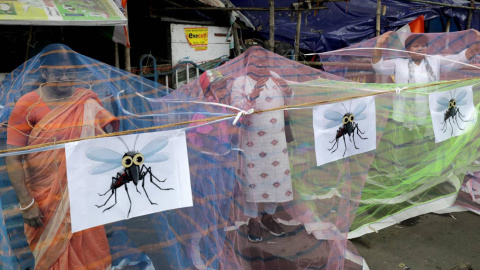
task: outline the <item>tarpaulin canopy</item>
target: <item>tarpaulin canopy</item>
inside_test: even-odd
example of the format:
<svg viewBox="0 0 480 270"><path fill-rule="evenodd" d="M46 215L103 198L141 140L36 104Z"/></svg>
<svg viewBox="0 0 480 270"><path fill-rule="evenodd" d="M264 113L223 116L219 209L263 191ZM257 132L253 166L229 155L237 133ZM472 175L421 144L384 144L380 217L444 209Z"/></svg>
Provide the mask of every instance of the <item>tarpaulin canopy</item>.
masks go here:
<svg viewBox="0 0 480 270"><path fill-rule="evenodd" d="M375 37L377 0L352 0L344 2L336 2L321 3L329 9L303 12L301 25L300 42L300 49L313 52L322 52L334 50L352 45L358 42ZM421 15L425 15L425 21L442 16L454 18L458 21L461 30L465 30L469 10L408 1L390 0L384 0L381 4L386 7L385 12L381 17L381 32L397 29ZM275 12L275 39L292 44L296 35L296 16L295 12L283 11L285 12ZM258 32L267 39L269 38L269 13L258 11L241 11L248 18ZM230 0L235 7L261 7L268 8L268 1ZM452 5L469 6L471 2L460 0L437 0L432 2ZM275 7L289 7L299 1L291 0L275 1ZM478 11L473 11L471 28L480 29L480 22L477 15ZM313 6L317 6L316 1L311 1Z"/></svg>
<svg viewBox="0 0 480 270"><path fill-rule="evenodd" d="M64 1L42 0L29 0L21 1L0 1L0 24L31 25L69 25L86 26L101 25L105 26L112 25L123 25L127 24L127 19L112 0L94 0L86 1L72 0Z"/></svg>

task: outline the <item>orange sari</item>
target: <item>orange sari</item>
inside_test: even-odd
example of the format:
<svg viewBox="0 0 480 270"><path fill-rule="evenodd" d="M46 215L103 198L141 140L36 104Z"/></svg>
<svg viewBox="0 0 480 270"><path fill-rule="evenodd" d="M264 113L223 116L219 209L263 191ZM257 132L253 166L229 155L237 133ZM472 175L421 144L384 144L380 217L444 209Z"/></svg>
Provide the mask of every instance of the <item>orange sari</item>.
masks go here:
<svg viewBox="0 0 480 270"><path fill-rule="evenodd" d="M57 269L61 270L72 269L109 269L111 262L109 247L103 226L98 227L72 234L67 185L65 153L64 149L49 150L25 155L24 171L28 189L31 195L38 204L43 215L44 226L40 228L25 226L25 233L35 258L35 269ZM34 125L27 123L31 128L26 145L32 145L75 138L92 136L104 133L103 128L109 124L118 125L118 120L100 105L100 102L94 92L84 89L77 89L68 101L51 110L45 105L39 96L37 102L28 106L28 113L24 119L35 113L34 107L38 106L39 111L48 110ZM11 117L15 117L15 108ZM21 98L17 104L23 100Z"/></svg>

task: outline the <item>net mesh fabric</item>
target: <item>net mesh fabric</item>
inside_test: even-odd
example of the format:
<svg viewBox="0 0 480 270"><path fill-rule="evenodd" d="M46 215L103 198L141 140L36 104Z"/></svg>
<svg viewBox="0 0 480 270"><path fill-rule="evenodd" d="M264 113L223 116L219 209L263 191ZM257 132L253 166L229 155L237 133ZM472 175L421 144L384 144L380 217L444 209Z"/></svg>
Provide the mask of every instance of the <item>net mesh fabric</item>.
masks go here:
<svg viewBox="0 0 480 270"><path fill-rule="evenodd" d="M389 118L377 133L378 142L374 160L369 169L360 204L351 229L350 237L357 237L424 213L445 209L453 204L465 206L470 205L470 209L478 209L478 204L474 203L471 196L461 195L472 189L465 186L466 182L478 183L473 175L464 178L466 171L474 172L479 171L476 164L478 143L476 130L436 144L429 110L428 94L450 90L454 94L466 89L473 90L473 103L478 109L478 65L479 57L475 54L479 51L475 46L478 42L478 32L470 30L451 33L434 33L422 34L423 43L427 46L424 51L417 51L417 55L426 54L421 66L429 61L433 76L428 74L428 68L418 69L407 64L398 64L393 71L387 72L375 68L372 64L372 56L376 48L377 38L365 41L348 48L333 52L322 53L320 56L326 71L351 80L396 90L396 93L376 97L377 105L388 110ZM408 46L410 33L392 33L380 50L382 50L383 61L395 61L407 63L413 58ZM423 84L414 80L417 72L422 74L424 78ZM464 56L473 51L473 57L469 59ZM460 189L460 195L455 203L456 196Z"/></svg>
<svg viewBox="0 0 480 270"><path fill-rule="evenodd" d="M440 73L439 82L395 84L391 75L375 75L371 62L375 40L369 40L346 50L320 54L327 73L311 68L256 47L252 47L240 56L213 70L208 71L194 81L174 91L74 52L62 45L50 47L15 70L3 81L1 95L3 131L1 137L6 148L8 122L15 105L21 97L38 89L44 82L41 71L46 53L53 56L57 50L67 50L74 56L75 88L91 89L98 97L103 107L119 120L119 125L108 132L144 132L174 129L184 129L186 133L194 207L161 212L103 226L108 240L108 252L113 266L129 264L162 269L362 269L363 261L347 238L383 228L385 219L439 200L454 197L460 189L466 171L475 171L478 145L477 123L466 133L435 144L430 116L417 114L409 106L399 114L396 103L400 95L406 100L421 100L430 93L471 86L475 107L478 102L475 58L460 68ZM375 97L376 150L348 157L319 166L316 162L312 110L316 106L351 100L369 96ZM3 222L0 235L5 235L1 257L6 269L15 269L20 265L33 265L34 261L24 234L21 214L5 165L0 178ZM276 203L273 217L285 231L285 236L277 237L262 228L263 242L249 243L247 225L252 203L257 204L259 213L267 203ZM472 31L444 34L429 34L435 54L442 55L462 52L477 39ZM393 36L387 45L395 50L385 50L383 58L400 58L409 56ZM62 144L61 140L37 150L34 145L26 151L49 151ZM397 218L399 220L419 214L419 210ZM265 87L257 97L252 91L257 87ZM26 153L7 152L9 156ZM78 125L65 121L64 126Z"/></svg>

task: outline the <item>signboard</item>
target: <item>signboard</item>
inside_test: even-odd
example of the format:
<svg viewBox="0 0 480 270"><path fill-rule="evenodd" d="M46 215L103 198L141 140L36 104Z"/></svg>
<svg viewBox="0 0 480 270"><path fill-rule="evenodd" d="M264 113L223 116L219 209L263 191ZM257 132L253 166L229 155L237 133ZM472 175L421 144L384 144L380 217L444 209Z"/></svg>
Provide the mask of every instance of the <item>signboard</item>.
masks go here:
<svg viewBox="0 0 480 270"><path fill-rule="evenodd" d="M0 1L0 24L32 25L113 25L126 24L127 20L112 0L34 0Z"/></svg>
<svg viewBox="0 0 480 270"><path fill-rule="evenodd" d="M197 51L207 50L208 40L208 28L206 27L197 27L195 28L186 28L184 29L186 38L192 48L193 47Z"/></svg>

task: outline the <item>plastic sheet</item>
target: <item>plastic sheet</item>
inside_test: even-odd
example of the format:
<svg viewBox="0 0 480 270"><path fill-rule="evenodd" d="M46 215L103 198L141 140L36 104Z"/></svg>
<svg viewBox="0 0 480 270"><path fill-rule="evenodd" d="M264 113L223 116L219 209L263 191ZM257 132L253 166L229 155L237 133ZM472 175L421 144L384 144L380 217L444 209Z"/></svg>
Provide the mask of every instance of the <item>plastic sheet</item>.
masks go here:
<svg viewBox="0 0 480 270"><path fill-rule="evenodd" d="M375 27L376 1L371 0L367 1L354 0L346 2L332 2L324 4L329 8L325 10L303 12L300 39L300 49L312 52L322 52L335 50L349 46L375 36ZM424 15L426 20L442 17L452 18L459 24L461 31L466 29L468 10L406 1L392 1L388 0L381 3L387 7L386 12L381 18L381 33L391 30L395 30L407 24L419 16ZM293 44L296 33L296 16L294 12L276 12L275 21L275 39ZM268 40L269 34L269 12L247 11L242 11L260 33ZM233 6L244 7L268 7L268 0L262 3L242 0L232 0ZM433 1L446 4L468 6L470 3L460 0ZM275 7L289 7L298 1L284 0L275 2ZM476 14L480 11L473 11L471 27L477 30L480 26ZM316 6L316 2L312 0L312 6Z"/></svg>

